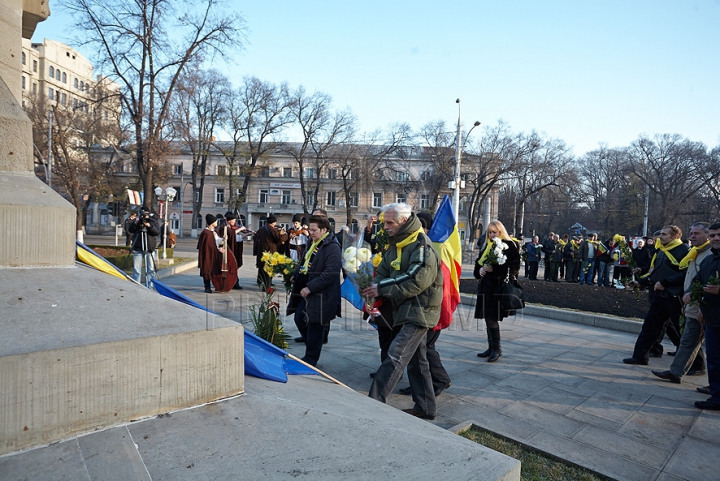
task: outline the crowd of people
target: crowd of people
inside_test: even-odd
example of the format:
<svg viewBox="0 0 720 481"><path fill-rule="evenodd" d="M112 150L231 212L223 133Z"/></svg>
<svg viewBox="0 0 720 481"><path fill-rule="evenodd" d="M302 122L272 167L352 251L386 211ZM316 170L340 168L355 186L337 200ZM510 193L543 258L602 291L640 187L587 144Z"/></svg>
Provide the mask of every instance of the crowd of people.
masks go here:
<svg viewBox="0 0 720 481"><path fill-rule="evenodd" d="M491 221L479 245L479 255L474 264L474 276L479 280L474 318L485 320L488 348L477 356L494 363L502 356L500 322L515 312L503 302L503 286L519 276L521 259L525 258L525 278L537 282L540 263L544 263L544 281L567 282L616 288L647 287L651 302L631 357L623 359L626 364L648 365L649 358L663 356L662 340L666 335L677 348L669 371L652 371L657 377L679 384L686 375L708 373L709 386L697 389L710 395L709 400L695 403L701 409L720 410L720 224L697 223L690 227L689 241L683 241L681 228L669 224L649 237L629 241L619 234L600 242L594 233L584 237L551 234L541 243L537 235L523 246L509 235L502 222ZM444 280L439 255L427 235L433 217L423 213L413 213L411 206L401 203L384 206L378 216L371 216L363 235L375 254L381 254L372 284L360 293L373 304L367 306L365 315L377 317L380 367L371 373L370 396L384 403L407 369L410 386L399 392L412 396L413 406L404 412L427 420L436 418L435 398L452 385L435 346L441 332L452 320L440 318ZM294 341L305 344L304 362L316 366L332 320L340 315L341 298L343 237L349 235L346 229L334 234L325 211L314 210L306 225L304 218L295 216L292 229L284 230L272 215L254 237L258 287L271 288L273 279L264 271L263 252L281 252L297 262L286 314L292 315L300 334ZM208 226L198 242L199 264L207 292L212 292L207 281L217 274L217 259L222 251L230 251L242 265L242 239L251 232L237 225L232 213L225 214L222 229L217 226L219 216L207 216ZM679 322L684 312L683 330ZM379 219L380 233L374 226Z"/></svg>

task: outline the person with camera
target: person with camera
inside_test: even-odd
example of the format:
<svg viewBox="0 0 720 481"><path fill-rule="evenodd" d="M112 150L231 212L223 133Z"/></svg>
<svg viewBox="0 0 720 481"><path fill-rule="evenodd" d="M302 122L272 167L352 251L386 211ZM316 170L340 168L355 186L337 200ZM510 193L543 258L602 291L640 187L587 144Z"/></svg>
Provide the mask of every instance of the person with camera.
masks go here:
<svg viewBox="0 0 720 481"><path fill-rule="evenodd" d="M153 253L157 245L157 238L160 233L159 225L152 212L144 206L136 218L129 226L128 230L133 236L132 244L133 258L133 277L137 282L141 282L141 271L143 264L143 260L145 263L145 283L146 287L150 287L153 279L155 278L155 267Z"/></svg>

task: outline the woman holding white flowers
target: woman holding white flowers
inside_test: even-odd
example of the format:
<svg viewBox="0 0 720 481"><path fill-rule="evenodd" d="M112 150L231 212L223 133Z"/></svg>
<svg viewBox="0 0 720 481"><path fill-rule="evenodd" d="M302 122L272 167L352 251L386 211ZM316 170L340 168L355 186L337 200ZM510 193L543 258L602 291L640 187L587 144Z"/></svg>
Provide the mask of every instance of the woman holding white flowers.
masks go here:
<svg viewBox="0 0 720 481"><path fill-rule="evenodd" d="M302 337L305 339L306 351L302 360L315 367L319 359L326 330L330 328L330 321L339 315L341 298L340 293L340 275L342 258L339 244L331 231L328 219L322 216L311 216L307 230L310 238L308 246L299 262L287 308L287 314L294 314L294 319Z"/></svg>
<svg viewBox="0 0 720 481"><path fill-rule="evenodd" d="M499 321L508 316L508 312L503 309L500 304L500 297L503 286L508 278L517 278L520 267L520 257L518 247L508 234L505 227L499 220L490 221L486 233L485 242L480 251L480 255L474 265L474 277L479 279L475 313L475 319L484 319L486 324L488 340L488 350L478 354L478 357L487 358L488 362L494 362L502 355L500 339Z"/></svg>

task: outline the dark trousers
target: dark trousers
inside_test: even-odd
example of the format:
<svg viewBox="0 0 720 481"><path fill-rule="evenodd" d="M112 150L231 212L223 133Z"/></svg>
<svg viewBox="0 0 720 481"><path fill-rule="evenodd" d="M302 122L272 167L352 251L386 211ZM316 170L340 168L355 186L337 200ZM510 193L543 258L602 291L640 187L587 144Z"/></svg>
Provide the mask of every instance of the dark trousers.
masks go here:
<svg viewBox="0 0 720 481"><path fill-rule="evenodd" d="M709 400L720 405L720 325L714 324L706 323L705 330L706 356L707 367L711 396Z"/></svg>
<svg viewBox="0 0 720 481"><path fill-rule="evenodd" d="M442 364L439 353L435 350L435 344L442 330L430 330L427 332L426 347L426 354L429 366L433 387L435 391L445 388L451 381L449 375Z"/></svg>
<svg viewBox="0 0 720 481"><path fill-rule="evenodd" d="M436 411L435 397L426 352L427 329L413 324L404 324L393 341L388 352L388 356L377 371L369 392L369 396L384 403L397 384L407 366L408 375L415 410L424 414L435 415Z"/></svg>
<svg viewBox="0 0 720 481"><path fill-rule="evenodd" d="M673 327L678 324L682 306L680 299L674 296L661 296L656 294L645 317L641 332L636 341L633 354L633 358L643 361L648 361L650 352L653 347L657 350L657 345L662 338L661 337L667 326L672 323ZM679 335L677 341L673 340L676 345L679 343ZM660 345L660 353L662 353L662 348Z"/></svg>
<svg viewBox="0 0 720 481"><path fill-rule="evenodd" d="M388 327L381 319L378 323L378 337L380 350L380 354L381 364L387 358L389 349L400 328L394 329L392 327Z"/></svg>
<svg viewBox="0 0 720 481"><path fill-rule="evenodd" d="M305 362L313 366L316 366L320 356L327 327L323 326L318 322L310 322L305 313L305 302L303 299L299 304L294 316L295 323L301 335L305 340L306 351L302 359Z"/></svg>
<svg viewBox="0 0 720 481"><path fill-rule="evenodd" d="M565 260L567 269L566 272L565 280L569 282L575 282L577 281L576 277L579 276L578 263L574 262L574 260Z"/></svg>
<svg viewBox="0 0 720 481"><path fill-rule="evenodd" d="M537 275L538 271L539 263L538 261L529 261L529 276L528 276L530 280L537 280Z"/></svg>
<svg viewBox="0 0 720 481"><path fill-rule="evenodd" d="M560 267L560 262L558 261L551 261L550 264L550 280L557 282L558 280L558 270Z"/></svg>
<svg viewBox="0 0 720 481"><path fill-rule="evenodd" d="M552 262L550 258L546 256L544 263L545 270L544 271L544 279L546 280L550 280L552 279L551 275L552 267Z"/></svg>

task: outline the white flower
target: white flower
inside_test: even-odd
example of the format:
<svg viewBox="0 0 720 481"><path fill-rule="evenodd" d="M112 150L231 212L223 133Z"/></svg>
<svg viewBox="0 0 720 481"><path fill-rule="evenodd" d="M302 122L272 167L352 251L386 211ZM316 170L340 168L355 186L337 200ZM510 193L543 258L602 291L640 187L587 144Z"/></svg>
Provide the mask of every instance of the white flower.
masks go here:
<svg viewBox="0 0 720 481"><path fill-rule="evenodd" d="M367 248L359 248L361 249L357 249L356 258L360 263L370 262L373 256L371 251Z"/></svg>
<svg viewBox="0 0 720 481"><path fill-rule="evenodd" d="M503 255L499 255L497 259L498 265L502 265L505 264L506 260L507 260L507 256Z"/></svg>
<svg viewBox="0 0 720 481"><path fill-rule="evenodd" d="M346 259L344 265L345 266L343 266L347 273L352 274L356 273L361 264L358 260L353 258L354 259Z"/></svg>
<svg viewBox="0 0 720 481"><path fill-rule="evenodd" d="M344 251L343 255L344 259L349 262L349 261L353 260L356 256L357 250L355 247L349 247Z"/></svg>
<svg viewBox="0 0 720 481"><path fill-rule="evenodd" d="M499 257L502 255L503 249L500 247L502 246L497 246L494 248L494 252L497 257Z"/></svg>

